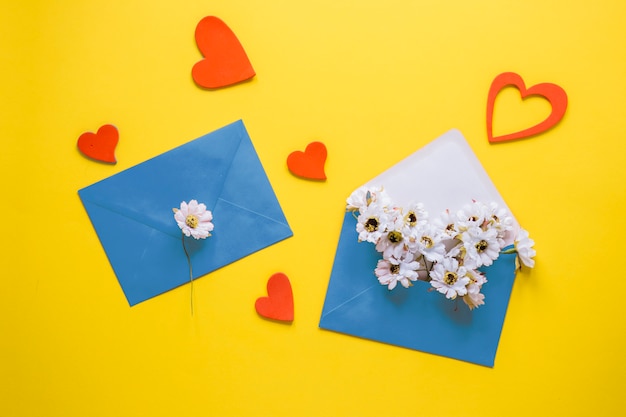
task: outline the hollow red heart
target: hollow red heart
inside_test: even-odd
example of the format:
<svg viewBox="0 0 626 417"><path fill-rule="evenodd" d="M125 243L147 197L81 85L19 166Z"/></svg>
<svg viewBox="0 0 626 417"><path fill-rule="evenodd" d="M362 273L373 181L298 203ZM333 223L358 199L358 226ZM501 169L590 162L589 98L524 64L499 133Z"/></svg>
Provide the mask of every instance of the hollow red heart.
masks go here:
<svg viewBox="0 0 626 417"><path fill-rule="evenodd" d="M497 76L493 81L489 90L488 96L486 120L487 124L487 133L489 142L493 143L519 139L530 137L546 131L555 126L563 117L567 108L568 100L566 92L560 86L550 83L540 83L526 89L524 81L518 74L511 72L506 72ZM529 128L516 132L494 137L493 134L493 116L495 101L499 92L507 86L515 86L520 92L522 99L532 96L540 96L547 100L550 104L552 109L550 115L543 121Z"/></svg>

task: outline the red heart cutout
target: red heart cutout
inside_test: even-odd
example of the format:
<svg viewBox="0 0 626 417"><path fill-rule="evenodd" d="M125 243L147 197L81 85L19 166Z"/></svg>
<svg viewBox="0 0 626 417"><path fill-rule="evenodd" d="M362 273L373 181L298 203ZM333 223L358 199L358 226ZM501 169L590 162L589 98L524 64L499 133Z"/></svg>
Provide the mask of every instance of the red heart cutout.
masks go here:
<svg viewBox="0 0 626 417"><path fill-rule="evenodd" d="M297 176L309 179L321 180L325 180L326 176L324 170L324 166L327 156L327 150L324 144L320 142L313 142L306 146L305 152L299 151L295 151L290 154L287 159L287 165L290 172Z"/></svg>
<svg viewBox="0 0 626 417"><path fill-rule="evenodd" d="M96 133L88 132L82 134L79 138L77 144L80 151L86 156L99 161L111 163L116 163L116 160L114 152L119 139L119 134L117 128L109 123L100 127Z"/></svg>
<svg viewBox="0 0 626 417"><path fill-rule="evenodd" d="M292 289L288 277L282 273L276 273L269 278L267 286L268 297L261 297L256 300L255 307L259 315L268 318L281 321L293 321L294 317L294 305Z"/></svg>
<svg viewBox="0 0 626 417"><path fill-rule="evenodd" d="M568 102L567 94L560 86L550 83L544 83L538 84L526 89L523 79L518 74L511 72L507 72L499 75L494 79L489 90L487 108L487 128L488 140L492 143L525 138L531 136L541 133L553 127L561 120L565 113ZM520 92L522 99L531 96L539 96L544 98L550 103L552 108L551 113L546 119L536 125L518 132L494 137L492 131L493 112L495 100L498 93L507 86L515 86Z"/></svg>
<svg viewBox="0 0 626 417"><path fill-rule="evenodd" d="M200 51L205 58L195 64L192 69L192 77L197 84L206 88L217 88L231 85L246 80L255 76L255 72L240 42L230 28L221 20L214 16L207 16L198 23L195 33L196 42Z"/></svg>

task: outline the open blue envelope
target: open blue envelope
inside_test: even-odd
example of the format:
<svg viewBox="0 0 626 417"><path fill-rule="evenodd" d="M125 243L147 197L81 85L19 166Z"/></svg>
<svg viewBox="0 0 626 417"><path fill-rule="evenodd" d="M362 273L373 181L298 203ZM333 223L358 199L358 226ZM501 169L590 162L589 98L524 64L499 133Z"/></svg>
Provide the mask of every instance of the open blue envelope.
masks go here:
<svg viewBox="0 0 626 417"><path fill-rule="evenodd" d="M489 268L483 268L488 280L481 291L485 296L485 304L471 312L461 300L451 301L435 291L428 291L430 284L419 281L407 289L400 286L391 291L377 281L374 270L380 257L373 244L358 241L355 218L352 213L346 213L344 219L319 326L325 329L488 366L493 365L515 276L515 254L501 255ZM502 208L506 205L460 132L453 129L367 183L367 186L383 186L393 201L402 206L412 202L422 202L432 218L446 209L456 210L473 200L486 202L497 201ZM504 239L511 244L515 230Z"/></svg>
<svg viewBox="0 0 626 417"><path fill-rule="evenodd" d="M182 247L181 232L173 216L172 208L179 207L181 202L193 199L205 204L213 214L214 230L208 240L185 239L190 255L195 279L293 235L279 203L242 121L238 121L78 191L80 197L127 299L131 306L189 282L189 267Z"/></svg>

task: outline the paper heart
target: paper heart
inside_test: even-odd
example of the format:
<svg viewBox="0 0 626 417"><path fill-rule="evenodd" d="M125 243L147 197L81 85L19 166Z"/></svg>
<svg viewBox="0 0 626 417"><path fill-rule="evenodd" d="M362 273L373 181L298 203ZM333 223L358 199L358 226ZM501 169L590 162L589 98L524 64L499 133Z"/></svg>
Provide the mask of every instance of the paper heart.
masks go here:
<svg viewBox="0 0 626 417"><path fill-rule="evenodd" d="M82 134L79 138L77 144L80 151L87 157L100 161L110 163L116 163L116 160L114 152L119 139L119 134L117 128L109 123L100 127L96 133L88 132Z"/></svg>
<svg viewBox="0 0 626 417"><path fill-rule="evenodd" d="M246 80L255 76L255 72L240 42L230 28L221 20L214 16L208 16L201 19L196 28L195 35L196 42L200 51L205 58L195 64L192 69L192 77L197 84L206 88L217 88L231 85Z"/></svg>
<svg viewBox="0 0 626 417"><path fill-rule="evenodd" d="M276 273L269 278L267 285L268 297L261 297L256 300L255 307L258 314L267 318L282 321L293 321L294 317L294 305L292 289L288 277L282 273Z"/></svg>
<svg viewBox="0 0 626 417"><path fill-rule="evenodd" d="M518 74L511 72L506 72L497 76L493 81L489 90L487 108L487 131L489 143L499 142L525 138L544 132L556 125L561 120L565 113L568 102L567 94L560 86L550 83L541 83L526 89L523 79ZM531 96L539 96L544 98L550 103L552 108L549 116L543 121L529 128L513 133L494 137L492 132L493 112L496 97L501 90L508 86L515 86L520 92L522 99Z"/></svg>
<svg viewBox="0 0 626 417"><path fill-rule="evenodd" d="M287 159L288 170L297 176L309 179L321 180L325 180L326 176L324 170L324 166L327 156L327 150L324 144L320 142L313 142L306 146L305 152L299 151L295 151L290 154Z"/></svg>

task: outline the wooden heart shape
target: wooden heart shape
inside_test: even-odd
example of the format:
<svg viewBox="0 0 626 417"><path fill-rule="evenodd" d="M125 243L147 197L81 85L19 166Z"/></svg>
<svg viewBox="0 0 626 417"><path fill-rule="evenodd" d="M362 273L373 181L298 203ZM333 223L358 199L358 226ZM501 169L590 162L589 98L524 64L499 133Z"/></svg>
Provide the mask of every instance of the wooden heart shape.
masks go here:
<svg viewBox="0 0 626 417"><path fill-rule="evenodd" d="M109 123L100 127L96 133L88 132L82 134L79 138L77 144L79 150L86 156L95 160L110 163L116 163L116 160L114 152L119 140L119 134L117 128Z"/></svg>
<svg viewBox="0 0 626 417"><path fill-rule="evenodd" d="M327 156L327 150L324 144L320 142L312 142L306 146L305 152L299 151L295 151L290 154L287 159L287 165L290 172L295 175L306 179L325 180L326 176L324 170L324 166Z"/></svg>
<svg viewBox="0 0 626 417"><path fill-rule="evenodd" d="M221 20L214 16L208 16L201 19L196 28L195 37L198 48L205 58L195 64L192 69L192 76L195 82L202 87L209 88L218 88L227 86L255 77L255 72L240 42L230 28Z"/></svg>
<svg viewBox="0 0 626 417"><path fill-rule="evenodd" d="M258 314L267 318L282 321L293 321L294 317L294 305L292 289L288 277L282 273L276 273L270 277L267 283L267 297L261 297L256 300L255 307Z"/></svg>
<svg viewBox="0 0 626 417"><path fill-rule="evenodd" d="M506 72L497 76L493 81L489 90L487 106L487 133L489 142L493 143L525 138L544 132L556 125L563 117L567 108L568 100L566 92L559 86L551 83L541 83L526 89L523 79L518 74L511 72ZM520 92L522 99L531 96L539 96L545 98L551 105L552 109L550 115L543 121L529 128L517 132L494 137L492 132L493 120L493 112L496 97L501 90L508 86L515 86Z"/></svg>

